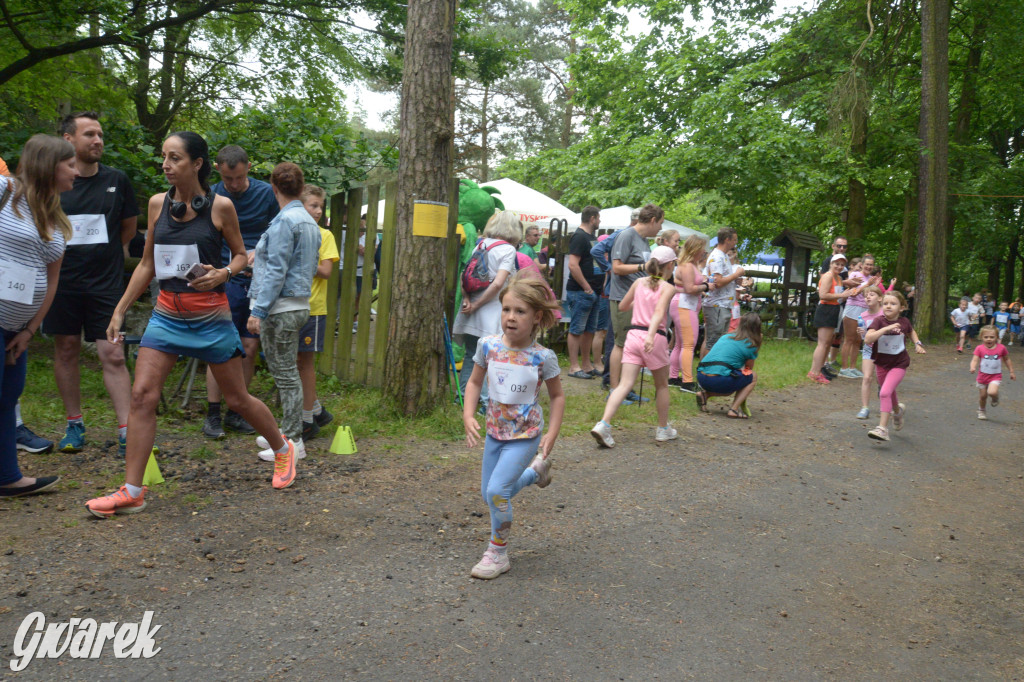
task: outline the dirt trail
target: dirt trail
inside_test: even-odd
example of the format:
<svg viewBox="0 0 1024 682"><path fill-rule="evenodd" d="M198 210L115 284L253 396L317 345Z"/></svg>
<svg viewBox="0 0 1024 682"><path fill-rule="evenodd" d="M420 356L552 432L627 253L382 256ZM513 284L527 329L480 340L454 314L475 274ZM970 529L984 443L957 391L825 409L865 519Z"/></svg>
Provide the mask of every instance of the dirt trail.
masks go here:
<svg viewBox="0 0 1024 682"><path fill-rule="evenodd" d="M907 426L885 445L865 437L871 422L855 421L858 382L846 380L755 396L751 422L727 421L721 413L685 420L675 443L655 445L652 428L616 432L618 448L600 451L587 435L561 441L553 484L545 490L527 489L516 500L511 572L488 583L467 576L485 546L488 523L479 492L479 464L460 444L390 443L399 453L365 447L353 458L309 455L294 488L282 494L269 490L269 468L253 461L241 440L228 443L234 454L204 463L171 456L168 467L185 479L139 516L95 523L82 512L81 502L100 486L105 453L56 457L92 485L4 508L0 621L0 658L9 659L15 632L25 615L39 609L50 619L139 620L146 609L154 609L161 652L151 660L80 660L34 661L18 679L88 678L205 679L606 679L1018 679L1024 676L1024 615L1021 608L1024 470L1020 440L1024 394L1017 382L1005 382L1003 403L979 423L966 362L938 350L915 361L900 393L909 406Z"/></svg>

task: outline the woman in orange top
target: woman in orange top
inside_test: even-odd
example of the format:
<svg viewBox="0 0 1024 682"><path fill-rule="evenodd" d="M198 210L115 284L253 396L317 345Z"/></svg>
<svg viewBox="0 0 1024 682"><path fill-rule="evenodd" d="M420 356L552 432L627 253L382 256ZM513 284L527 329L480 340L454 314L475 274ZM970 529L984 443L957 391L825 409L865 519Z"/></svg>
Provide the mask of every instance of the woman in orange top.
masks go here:
<svg viewBox="0 0 1024 682"><path fill-rule="evenodd" d="M834 254L831 258L829 270L822 274L818 284L819 302L815 312L813 324L817 327L817 345L813 354L811 368L807 377L820 384L829 384L830 380L821 374L821 369L831 346L839 320L840 308L840 301L860 292L860 288L853 288L837 293L836 290L842 283L841 273L846 266L847 260L844 254Z"/></svg>

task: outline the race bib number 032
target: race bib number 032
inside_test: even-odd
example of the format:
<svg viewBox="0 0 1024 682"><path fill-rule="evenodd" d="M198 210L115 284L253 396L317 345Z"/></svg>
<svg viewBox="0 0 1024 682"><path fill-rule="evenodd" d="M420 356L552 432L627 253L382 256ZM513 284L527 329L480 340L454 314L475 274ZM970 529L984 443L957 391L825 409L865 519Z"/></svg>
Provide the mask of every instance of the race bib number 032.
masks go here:
<svg viewBox="0 0 1024 682"><path fill-rule="evenodd" d="M532 366L515 365L510 363L492 362L487 365L487 373L490 397L504 404L529 404L535 401L537 395L539 378L538 369Z"/></svg>

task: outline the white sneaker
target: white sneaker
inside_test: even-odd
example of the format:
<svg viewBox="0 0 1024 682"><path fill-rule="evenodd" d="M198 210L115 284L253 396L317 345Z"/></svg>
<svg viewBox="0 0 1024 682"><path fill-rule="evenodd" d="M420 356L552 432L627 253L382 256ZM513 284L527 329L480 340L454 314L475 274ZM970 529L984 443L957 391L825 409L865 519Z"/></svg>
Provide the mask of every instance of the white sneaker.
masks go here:
<svg viewBox="0 0 1024 682"><path fill-rule="evenodd" d="M882 441L888 441L890 440L887 429L881 426L877 426L869 431L868 434L869 438Z"/></svg>
<svg viewBox="0 0 1024 682"><path fill-rule="evenodd" d="M894 430L899 431L903 428L906 408L905 404L900 403L898 404L899 410L898 412L894 411L892 415L892 419Z"/></svg>
<svg viewBox="0 0 1024 682"><path fill-rule="evenodd" d="M849 368L850 376L852 378L863 378L864 375L862 371L855 368Z"/></svg>
<svg viewBox="0 0 1024 682"><path fill-rule="evenodd" d="M600 420L591 430L591 434L597 441L601 445L608 448L614 447L615 443L611 433L611 427Z"/></svg>
<svg viewBox="0 0 1024 682"><path fill-rule="evenodd" d="M661 442L675 439L679 436L676 430L671 425L664 427L657 427L656 432L656 441Z"/></svg>
<svg viewBox="0 0 1024 682"><path fill-rule="evenodd" d="M257 439L257 443L260 447L267 446L258 453L259 459L270 462L275 462L275 452L269 445L265 438L260 435ZM300 439L294 441L295 451L295 456L296 460L305 458L306 452L303 441ZM281 437L285 437L283 433Z"/></svg>
<svg viewBox="0 0 1024 682"><path fill-rule="evenodd" d="M487 580L495 578L506 572L510 569L510 563L507 555L507 551L501 552L489 545L482 558L471 570L471 576L477 578Z"/></svg>
<svg viewBox="0 0 1024 682"><path fill-rule="evenodd" d="M535 481L535 485L540 488L545 488L551 483L552 477L550 472L551 464L550 460L545 458L539 452L532 462L530 466L536 473L537 477Z"/></svg>
<svg viewBox="0 0 1024 682"><path fill-rule="evenodd" d="M980 420L988 420L987 415L985 410L981 410L979 409L977 414L977 418Z"/></svg>
<svg viewBox="0 0 1024 682"><path fill-rule="evenodd" d="M856 378L851 369L847 368L839 369L838 375L845 378Z"/></svg>

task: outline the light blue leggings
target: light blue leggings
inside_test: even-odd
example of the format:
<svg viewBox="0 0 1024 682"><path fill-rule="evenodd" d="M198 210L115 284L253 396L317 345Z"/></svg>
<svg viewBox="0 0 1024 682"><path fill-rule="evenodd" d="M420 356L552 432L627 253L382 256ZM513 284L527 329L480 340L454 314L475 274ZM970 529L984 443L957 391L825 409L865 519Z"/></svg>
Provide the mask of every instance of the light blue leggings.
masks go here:
<svg viewBox="0 0 1024 682"><path fill-rule="evenodd" d="M536 481L537 473L528 466L538 450L540 436L530 439L521 439L502 441L486 435L482 465L482 477L481 490L484 501L489 505L492 530L491 542L498 545L506 544L512 524L513 517L511 500L520 490Z"/></svg>

